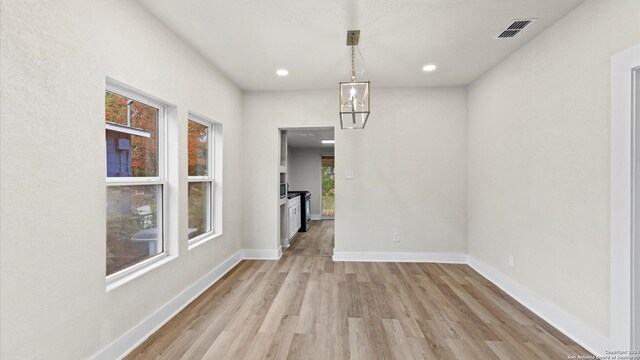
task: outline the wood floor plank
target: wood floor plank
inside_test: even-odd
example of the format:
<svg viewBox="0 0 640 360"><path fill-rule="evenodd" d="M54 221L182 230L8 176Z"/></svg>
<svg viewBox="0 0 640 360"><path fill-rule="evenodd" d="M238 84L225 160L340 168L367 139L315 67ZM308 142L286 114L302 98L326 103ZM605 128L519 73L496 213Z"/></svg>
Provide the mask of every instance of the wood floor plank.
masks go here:
<svg viewBox="0 0 640 360"><path fill-rule="evenodd" d="M318 281L309 281L304 297L300 311L299 319L296 330L296 333L303 334L314 334L315 325L317 320L317 311L319 310L320 294L320 286Z"/></svg>
<svg viewBox="0 0 640 360"><path fill-rule="evenodd" d="M264 333L258 332L254 338L244 358L244 359L249 360L257 360L266 358L269 350L274 339L279 334L273 333Z"/></svg>
<svg viewBox="0 0 640 360"><path fill-rule="evenodd" d="M205 353L202 357L202 359L210 360L221 359L225 356L231 344L235 338L237 334L235 331L223 331L215 340L210 347Z"/></svg>
<svg viewBox="0 0 640 360"><path fill-rule="evenodd" d="M281 323L274 335L275 335L266 355L264 359L286 359L289 353L292 341L295 334L295 329L297 325L299 316L295 315L285 315L282 319Z"/></svg>
<svg viewBox="0 0 640 360"><path fill-rule="evenodd" d="M416 338L407 337L399 320L395 319L383 319L382 321L393 358L398 359L412 359L435 358L429 351L429 354L425 353L420 344L420 340Z"/></svg>
<svg viewBox="0 0 640 360"><path fill-rule="evenodd" d="M335 262L331 258L334 243L333 221L314 221L309 232L298 234L279 261L242 261L142 344L128 355L126 359L317 359L325 360L344 359L566 359L568 355L590 355L587 351L527 309L468 266L459 264Z"/></svg>
<svg viewBox="0 0 640 360"><path fill-rule="evenodd" d="M390 348L384 332L381 319L349 318L349 338L351 359L388 359L392 358Z"/></svg>
<svg viewBox="0 0 640 360"><path fill-rule="evenodd" d="M232 314L219 314L218 316L212 317L208 327L203 330L198 338L180 358L183 359L201 359L226 326L231 318Z"/></svg>

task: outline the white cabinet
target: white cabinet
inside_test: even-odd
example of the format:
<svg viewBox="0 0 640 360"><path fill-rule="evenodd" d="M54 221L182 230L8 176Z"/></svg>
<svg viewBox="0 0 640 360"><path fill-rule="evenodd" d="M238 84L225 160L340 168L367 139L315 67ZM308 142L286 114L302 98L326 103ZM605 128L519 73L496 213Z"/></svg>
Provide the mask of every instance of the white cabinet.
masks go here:
<svg viewBox="0 0 640 360"><path fill-rule="evenodd" d="M301 227L301 213L300 215L301 209L301 205L299 204L297 204L295 208L295 213L294 211L295 219L295 232L297 232Z"/></svg>
<svg viewBox="0 0 640 360"><path fill-rule="evenodd" d="M301 227L301 210L300 197L296 197L292 199L289 199L288 203L288 207L289 239L293 238Z"/></svg>
<svg viewBox="0 0 640 360"><path fill-rule="evenodd" d="M289 239L293 238L293 237L296 233L296 232L295 225L296 227L295 217L296 207L294 206L289 208Z"/></svg>

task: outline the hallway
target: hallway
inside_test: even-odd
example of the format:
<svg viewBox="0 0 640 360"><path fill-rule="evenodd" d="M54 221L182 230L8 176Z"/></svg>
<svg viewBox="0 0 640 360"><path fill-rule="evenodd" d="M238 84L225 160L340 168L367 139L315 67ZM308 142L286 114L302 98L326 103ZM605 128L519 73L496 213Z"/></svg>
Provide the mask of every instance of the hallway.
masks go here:
<svg viewBox="0 0 640 360"><path fill-rule="evenodd" d="M466 265L446 264L332 262L334 221L315 221L309 233L300 233L279 261L243 261L129 355L127 359L435 359L566 359L568 355L585 355L589 353L505 294Z"/></svg>

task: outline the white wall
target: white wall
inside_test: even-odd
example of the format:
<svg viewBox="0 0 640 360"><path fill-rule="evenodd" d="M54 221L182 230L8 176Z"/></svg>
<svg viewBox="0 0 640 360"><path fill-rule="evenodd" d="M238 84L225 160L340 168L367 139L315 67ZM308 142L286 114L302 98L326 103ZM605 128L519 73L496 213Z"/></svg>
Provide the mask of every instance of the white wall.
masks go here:
<svg viewBox="0 0 640 360"><path fill-rule="evenodd" d="M289 147L287 161L287 173L290 189L294 191L309 191L311 194L311 215L318 218L322 213L322 177L321 162L322 156L334 156L334 149L304 148L299 148Z"/></svg>
<svg viewBox="0 0 640 360"><path fill-rule="evenodd" d="M469 255L492 266L540 296L580 319L606 337L609 333L609 172L610 56L640 41L640 3L636 0L587 1L476 81L469 87ZM508 254L514 255L515 268L508 266Z"/></svg>
<svg viewBox="0 0 640 360"><path fill-rule="evenodd" d="M245 184L245 248L276 248L278 244L278 128L337 126L335 133L336 181L336 251L371 252L436 252L467 253L466 220L466 187L467 155L466 90L462 88L439 88L435 89L375 89L372 93L372 113L365 131L340 130L335 91L245 92L243 107L245 127L245 176L254 180ZM355 180L344 180L344 172L348 169L355 170ZM395 231L402 232L402 241L396 244L392 241Z"/></svg>
<svg viewBox="0 0 640 360"><path fill-rule="evenodd" d="M74 1L2 1L1 10L1 164L1 326L1 359L86 359L109 344L240 249L242 176L239 164L242 160L241 91L133 1L78 0ZM179 257L148 273L107 293L105 287L105 179L104 92L107 75L176 105L172 121L179 139L179 150L169 156L181 158L177 184L170 185L171 197L181 201L169 204L179 226L173 229L171 241L179 241ZM189 109L224 123L224 235L188 252L186 234L186 155L186 117Z"/></svg>

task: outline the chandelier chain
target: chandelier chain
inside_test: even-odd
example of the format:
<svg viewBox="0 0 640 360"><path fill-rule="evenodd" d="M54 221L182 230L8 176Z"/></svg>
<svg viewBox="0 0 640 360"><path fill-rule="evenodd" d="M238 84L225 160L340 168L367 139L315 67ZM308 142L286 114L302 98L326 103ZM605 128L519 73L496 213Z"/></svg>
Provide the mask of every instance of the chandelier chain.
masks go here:
<svg viewBox="0 0 640 360"><path fill-rule="evenodd" d="M354 46L351 47L351 51L352 69L352 78L355 79L355 65Z"/></svg>

